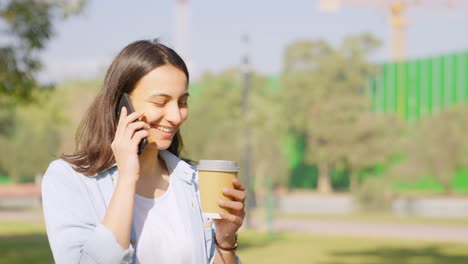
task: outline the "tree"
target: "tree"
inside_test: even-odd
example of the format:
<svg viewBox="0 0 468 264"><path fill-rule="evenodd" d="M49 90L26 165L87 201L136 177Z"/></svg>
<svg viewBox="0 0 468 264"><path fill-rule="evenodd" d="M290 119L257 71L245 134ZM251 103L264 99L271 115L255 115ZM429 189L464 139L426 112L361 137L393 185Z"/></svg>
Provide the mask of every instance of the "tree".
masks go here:
<svg viewBox="0 0 468 264"><path fill-rule="evenodd" d="M252 173L255 177L251 183L260 188L264 183L262 179L271 178L275 184L285 184L287 174L284 154L281 145L281 136L284 132L284 120L278 91L274 91L269 87L267 78L254 72L251 76L251 88L249 98L249 113L247 117L242 116L241 100L242 90L242 75L240 69L234 68L217 74L206 73L198 82L190 87L189 117L186 123L182 128L182 132L187 148L188 157L196 160L203 159L231 159L242 161L243 133L242 129L246 123L251 130L252 158Z"/></svg>
<svg viewBox="0 0 468 264"><path fill-rule="evenodd" d="M335 111L334 115L338 116L340 121L336 123L336 136L335 141L338 146L336 149L338 158L349 174L350 192L356 191L359 185L358 173L366 169L371 169L378 164L384 164L390 161L392 157L401 152L401 140L405 130L405 122L398 116L386 113L369 112L370 106L370 97L359 96L358 98L338 99L336 103L340 104L340 111Z"/></svg>
<svg viewBox="0 0 468 264"><path fill-rule="evenodd" d="M16 101L29 100L33 90L40 87L35 78L35 76L42 67L41 63L38 57L38 52L44 49L48 40L50 40L54 33L53 21L58 18L62 19L81 11L85 4L85 0L80 0L72 2L67 1L13 0L0 2L0 20L2 41L0 48L0 95L10 97Z"/></svg>
<svg viewBox="0 0 468 264"><path fill-rule="evenodd" d="M0 172L7 172L20 175L10 169L12 163L3 162L14 155L11 151L23 148L23 143L27 142L31 143L30 139L35 137L42 138L34 132L43 133L42 128L36 129L31 122L22 123L25 119L22 107L27 103L34 102L39 103L39 99L44 90L53 86L39 84L35 75L40 71L42 66L38 55L45 47L54 34L54 23L58 20L64 19L79 12L84 8L85 0L70 1L62 0L6 0L0 2L0 126L0 148L5 154L0 162ZM38 159L32 159L33 164ZM24 136L25 131L30 134ZM19 144L16 148L14 144Z"/></svg>
<svg viewBox="0 0 468 264"><path fill-rule="evenodd" d="M287 186L289 171L285 150L282 145L282 139L286 138L287 130L286 121L288 118L285 114L284 107L281 103L281 99L282 95L281 90L274 90L268 83L269 80L264 76L253 74L252 79L252 89L250 97L249 115L245 121L251 130L254 171L251 173L255 174L257 190L268 185L267 178L272 181L269 182L275 186Z"/></svg>
<svg viewBox="0 0 468 264"><path fill-rule="evenodd" d="M12 133L9 137L0 135L0 167L3 173L9 175L10 180L14 182L23 181L31 181L35 175L45 171L47 165L60 146L61 142L60 132L59 128L63 123L64 117L59 109L66 107L56 102L62 102L54 98L54 93L39 93L33 95L37 103L33 104L22 104L15 107L15 121L12 127Z"/></svg>
<svg viewBox="0 0 468 264"><path fill-rule="evenodd" d="M306 155L308 162L317 164L319 171L318 188L321 193L331 192L329 173L333 166L342 159L343 150L352 147L340 144L339 138L347 135L350 123L346 121L350 118L357 120L357 115L370 111L370 108L362 107L360 102L367 97L366 90L368 77L377 69L367 61L367 56L379 46L380 42L370 34L362 34L345 38L341 46L336 49L322 41L299 41L289 46L286 50L284 58L283 85L285 96L284 100L289 119L291 133L305 134L307 138L308 150Z"/></svg>
<svg viewBox="0 0 468 264"><path fill-rule="evenodd" d="M190 88L189 113L189 117L182 129L182 134L187 146L187 157L194 159L225 159L240 160L241 146L242 117L241 112L241 86L240 71L237 69L230 69L216 75L207 73L202 76L201 80Z"/></svg>
<svg viewBox="0 0 468 264"><path fill-rule="evenodd" d="M468 129L468 105L458 105L434 114L421 120L414 128L405 148L406 159L399 164L392 170L391 174L398 179L414 180L427 175L434 176L444 188L445 193L450 193L452 190L452 181L457 168L468 167L468 140L465 133Z"/></svg>

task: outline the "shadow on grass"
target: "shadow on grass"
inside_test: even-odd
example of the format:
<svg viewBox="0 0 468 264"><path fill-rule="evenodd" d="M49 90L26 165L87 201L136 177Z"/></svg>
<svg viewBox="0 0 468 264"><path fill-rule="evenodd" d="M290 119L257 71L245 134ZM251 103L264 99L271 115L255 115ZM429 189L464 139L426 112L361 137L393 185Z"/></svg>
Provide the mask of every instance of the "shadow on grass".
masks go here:
<svg viewBox="0 0 468 264"><path fill-rule="evenodd" d="M48 264L53 263L53 258L49 246L46 234L42 234L38 233L39 234L11 235L0 235L0 253L1 251L0 263L3 264L11 263L20 264L38 263L39 264L46 263Z"/></svg>
<svg viewBox="0 0 468 264"><path fill-rule="evenodd" d="M411 249L402 247L398 247L386 248L386 247L360 251L359 252L353 251L335 251L330 254L335 259L342 259L339 260L320 262L320 264L331 264L354 263L352 259L359 259L362 264L392 264L396 263L401 264L411 264L415 263L434 264L448 263L453 264L464 264L468 263L468 244L466 249L463 254L457 253L449 254L445 252L438 246L427 246L427 247Z"/></svg>

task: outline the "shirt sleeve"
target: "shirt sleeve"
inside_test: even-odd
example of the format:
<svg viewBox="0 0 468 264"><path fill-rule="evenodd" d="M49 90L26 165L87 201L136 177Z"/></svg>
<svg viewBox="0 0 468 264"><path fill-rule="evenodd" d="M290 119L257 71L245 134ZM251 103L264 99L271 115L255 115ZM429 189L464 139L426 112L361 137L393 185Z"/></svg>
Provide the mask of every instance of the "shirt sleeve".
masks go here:
<svg viewBox="0 0 468 264"><path fill-rule="evenodd" d="M42 184L42 192L43 210L49 242L56 264L68 264L79 263L100 264L131 263L134 252L132 245L127 250L121 247L111 230L101 224L96 215L86 189L80 177L67 163L61 160L58 160L51 163L44 176Z"/></svg>

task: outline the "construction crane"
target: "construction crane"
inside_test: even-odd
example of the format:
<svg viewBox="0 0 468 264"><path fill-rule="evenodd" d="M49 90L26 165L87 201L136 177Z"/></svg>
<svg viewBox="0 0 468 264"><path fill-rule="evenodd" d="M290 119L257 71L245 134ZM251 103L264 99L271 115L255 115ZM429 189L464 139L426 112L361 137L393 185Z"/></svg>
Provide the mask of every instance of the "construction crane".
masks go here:
<svg viewBox="0 0 468 264"><path fill-rule="evenodd" d="M468 10L466 1L465 4L458 0L319 0L319 7L320 11L330 13L338 10L342 5L357 6L361 6L382 9L388 12L388 20L391 30L391 36L390 34L391 41L392 59L397 61L405 59L406 53L406 30L407 24L406 13L409 8L417 7L432 8L463 8Z"/></svg>

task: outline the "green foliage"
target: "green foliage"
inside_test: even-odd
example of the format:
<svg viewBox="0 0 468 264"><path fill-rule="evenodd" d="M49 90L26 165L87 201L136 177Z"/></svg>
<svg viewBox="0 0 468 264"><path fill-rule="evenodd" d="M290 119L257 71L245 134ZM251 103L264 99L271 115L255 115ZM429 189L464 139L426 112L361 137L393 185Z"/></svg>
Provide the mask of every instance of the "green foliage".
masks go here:
<svg viewBox="0 0 468 264"><path fill-rule="evenodd" d="M299 164L299 165L292 168L290 173L288 187L294 189L307 189L316 188L317 186L318 170L317 166L313 166L303 163ZM307 177L303 176L307 175Z"/></svg>
<svg viewBox="0 0 468 264"><path fill-rule="evenodd" d="M453 179L452 186L453 186L453 190L458 192L468 194L468 170L466 169L462 169L458 170Z"/></svg>
<svg viewBox="0 0 468 264"><path fill-rule="evenodd" d="M44 49L54 33L54 23L70 15L78 13L84 8L85 0L80 0L72 2L66 1L14 0L9 0L0 2L0 36L2 40L0 44L0 149L1 153L0 162L0 172L8 174L15 181L27 181L45 169L44 165L60 144L60 139L57 125L60 121L59 112L48 101L49 92L39 88L51 88L51 86L39 84L36 79L36 74L40 71L42 66L39 57L39 52Z"/></svg>
<svg viewBox="0 0 468 264"><path fill-rule="evenodd" d="M50 40L54 33L54 20L60 18L64 18L70 14L78 13L83 8L85 1L75 1L73 4L68 1L13 0L9 0L0 2L0 22L4 27L0 32L2 38L2 42L0 48L0 95L11 97L12 100L19 101L30 100L33 90L42 86L36 82L35 76L42 66L38 54L38 52L44 49L48 40Z"/></svg>
<svg viewBox="0 0 468 264"><path fill-rule="evenodd" d="M267 77L251 74L251 87L248 102L248 112L245 117L242 113L242 74L239 69L233 68L216 75L206 73L196 85L197 89L196 93L191 93L189 108L189 117L182 129L182 133L186 147L186 156L193 160L208 159L231 159L239 161L242 168L242 158L245 141L245 127L249 130L252 153L252 174L257 176L251 184L263 187L265 177L273 178L276 184L287 185L287 168L285 156L279 140L284 134L281 109L278 103L279 98L275 92L270 90ZM275 168L270 164L276 164Z"/></svg>
<svg viewBox="0 0 468 264"><path fill-rule="evenodd" d="M9 182L9 178L8 177L4 175L0 175L0 184L10 183Z"/></svg>
<svg viewBox="0 0 468 264"><path fill-rule="evenodd" d="M392 193L391 186L388 180L384 177L377 177L375 176L366 178L362 184L352 193L354 199L360 207L359 209L366 212L385 212L389 210L391 206L392 200Z"/></svg>
<svg viewBox="0 0 468 264"><path fill-rule="evenodd" d="M452 190L453 177L458 169L468 167L468 140L465 135L468 128L468 106L464 104L452 107L423 119L415 125L406 143L405 152L407 155L407 159L395 166L389 174L397 179L416 180L425 175L433 175L442 186L444 191L449 194Z"/></svg>
<svg viewBox="0 0 468 264"><path fill-rule="evenodd" d="M218 75L213 75L209 73L205 74L198 83L199 91L191 96L189 104L189 117L182 129L182 134L185 141L187 152L186 156L193 160L206 159L227 159L240 160L242 123L241 112L241 77L240 72L236 69L230 69Z"/></svg>
<svg viewBox="0 0 468 264"><path fill-rule="evenodd" d="M18 105L15 109L13 131L11 135L0 135L0 142L2 154L0 158L0 168L8 174L12 181L32 181L36 174L44 172L48 163L56 152L60 144L59 126L64 121L60 114L60 108L64 106L54 105L51 99L51 92L39 92L34 95L37 103L25 105Z"/></svg>
<svg viewBox="0 0 468 264"><path fill-rule="evenodd" d="M345 38L340 47L334 48L322 41L298 41L286 48L282 77L284 109L288 118L288 128L291 133L299 135L303 134L307 136L306 163L311 164L317 164L319 169L318 187L321 192L327 192L331 190L330 173L334 167L345 166L354 179L359 170L364 169L384 160L388 155L384 146L384 134L391 120L384 116L378 116L370 112L371 102L366 90L368 79L377 69L367 61L367 56L379 46L379 41L368 33Z"/></svg>
<svg viewBox="0 0 468 264"><path fill-rule="evenodd" d="M10 109L13 120L9 134L0 134L0 172L9 176L11 181L21 182L28 181L33 181L35 175L43 173L52 159L56 159L61 153L71 153L74 148L74 136L79 122L95 95L101 81L69 81L62 84L55 90L38 90L33 92L34 102L27 104L16 104ZM8 110L0 109L0 114Z"/></svg>

